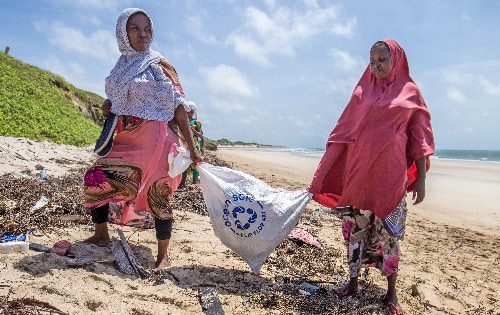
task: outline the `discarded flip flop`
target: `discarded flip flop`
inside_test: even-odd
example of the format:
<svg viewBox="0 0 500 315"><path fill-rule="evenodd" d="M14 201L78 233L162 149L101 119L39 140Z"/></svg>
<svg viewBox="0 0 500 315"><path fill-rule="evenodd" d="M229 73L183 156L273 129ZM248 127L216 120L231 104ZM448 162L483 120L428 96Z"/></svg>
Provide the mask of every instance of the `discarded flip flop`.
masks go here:
<svg viewBox="0 0 500 315"><path fill-rule="evenodd" d="M351 292L347 290L343 290L343 287L340 287L335 289L334 288L333 292L338 295L342 297L348 297L357 295L358 293L357 291Z"/></svg>
<svg viewBox="0 0 500 315"><path fill-rule="evenodd" d="M404 315L404 312L401 306L397 306L393 303L389 301L387 301L386 306L386 311L388 315Z"/></svg>
<svg viewBox="0 0 500 315"><path fill-rule="evenodd" d="M56 242L53 246L50 251L51 253L55 253L61 256L64 256L71 246L71 243L67 241L63 240Z"/></svg>
<svg viewBox="0 0 500 315"><path fill-rule="evenodd" d="M29 243L29 249L35 251L47 253L51 253L51 248L41 244L35 243ZM69 251L65 251L67 252L63 255L70 258L75 258L76 256L75 254Z"/></svg>
<svg viewBox="0 0 500 315"><path fill-rule="evenodd" d="M70 267L80 267L88 265L94 262L94 260L90 257L79 257L81 258L76 258L70 259L67 261L67 265Z"/></svg>
<svg viewBox="0 0 500 315"><path fill-rule="evenodd" d="M322 245L320 244L318 240L316 240L312 234L307 231L303 229L297 228L296 228L291 231L287 237L287 239L288 239L293 242L300 246L304 244L304 243L309 245L314 246L320 249L323 249Z"/></svg>

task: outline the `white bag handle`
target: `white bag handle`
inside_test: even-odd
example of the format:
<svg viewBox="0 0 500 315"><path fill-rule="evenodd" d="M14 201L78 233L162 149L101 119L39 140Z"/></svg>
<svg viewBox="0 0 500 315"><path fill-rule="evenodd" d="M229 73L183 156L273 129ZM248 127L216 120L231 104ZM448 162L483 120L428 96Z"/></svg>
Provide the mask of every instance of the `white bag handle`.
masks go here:
<svg viewBox="0 0 500 315"><path fill-rule="evenodd" d="M185 148L176 144L173 144L168 155L168 162L169 166L168 175L172 178L176 177L187 169L192 162L190 158L190 151L185 149Z"/></svg>

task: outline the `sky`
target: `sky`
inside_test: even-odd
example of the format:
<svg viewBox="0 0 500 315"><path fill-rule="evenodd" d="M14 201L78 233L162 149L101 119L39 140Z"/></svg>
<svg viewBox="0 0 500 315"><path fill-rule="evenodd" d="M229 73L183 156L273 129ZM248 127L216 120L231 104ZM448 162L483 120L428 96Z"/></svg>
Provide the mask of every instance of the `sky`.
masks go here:
<svg viewBox="0 0 500 315"><path fill-rule="evenodd" d="M437 149L471 149L500 150L500 1L482 0L393 0L328 1L324 0L42 0L0 0L2 17L0 21L0 50L10 47L9 54L14 58L61 76L76 87L105 96L104 81L120 55L115 38L116 20L123 9L134 6L143 9L152 17L155 32L152 47L170 61L177 70L187 99L196 103L205 136L214 140L225 138L230 140L300 148L324 148L327 138L348 101L355 85L368 63L370 46L379 39L396 39L406 51L412 77L419 86L430 111Z"/></svg>

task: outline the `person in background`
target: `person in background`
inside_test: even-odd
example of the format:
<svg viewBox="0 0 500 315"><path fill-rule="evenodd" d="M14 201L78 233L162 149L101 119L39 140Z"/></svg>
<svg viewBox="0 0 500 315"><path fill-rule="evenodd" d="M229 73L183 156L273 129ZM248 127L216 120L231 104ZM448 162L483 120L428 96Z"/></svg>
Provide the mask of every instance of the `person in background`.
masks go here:
<svg viewBox="0 0 500 315"><path fill-rule="evenodd" d="M192 133L192 137L195 144L195 146L199 153L201 153L203 149L203 136L202 123L197 118L197 108L195 103L191 101L188 102L189 110L187 112ZM188 174L191 174L193 179L193 184L197 184L199 181L199 173L196 168L196 164L192 163L182 174L182 179L179 188L184 188Z"/></svg>
<svg viewBox="0 0 500 315"><path fill-rule="evenodd" d="M396 41L388 39L376 42L370 49L370 63L362 75L347 105L327 141L326 151L319 164L308 191L313 194L313 199L323 205L329 207L343 220L342 232L347 248L350 277L348 282L334 291L341 296L356 295L358 288L358 277L362 266L375 266L387 279L388 286L385 301L388 314L403 314L403 310L399 304L396 291L397 273L399 269L400 241L403 237L407 209L405 199L407 192L411 191L414 204L420 204L425 198L425 180L428 167L428 158L435 150L434 139L430 121L430 114L419 89L410 76L406 55L403 49Z"/></svg>
<svg viewBox="0 0 500 315"><path fill-rule="evenodd" d="M180 175L174 178L168 177L168 154L172 147L179 144L179 140L175 133L169 128L168 123L173 122L183 136L190 151L190 157L194 164L202 160L192 138L187 113L188 107L176 73L171 64L159 53L150 48L154 33L153 23L150 17L145 11L135 8L127 8L120 14L116 27L116 36L121 55L107 78L105 87L107 98L102 107L104 117L116 119L116 136L112 140L109 152L95 162L85 174L85 206L87 213L91 213L95 228L95 234L84 241L102 246L109 244L110 240L107 223L131 226L142 228L155 228L158 245L158 251L155 267L161 269L170 265L167 252L172 228L173 213L170 205L171 199L181 179Z"/></svg>

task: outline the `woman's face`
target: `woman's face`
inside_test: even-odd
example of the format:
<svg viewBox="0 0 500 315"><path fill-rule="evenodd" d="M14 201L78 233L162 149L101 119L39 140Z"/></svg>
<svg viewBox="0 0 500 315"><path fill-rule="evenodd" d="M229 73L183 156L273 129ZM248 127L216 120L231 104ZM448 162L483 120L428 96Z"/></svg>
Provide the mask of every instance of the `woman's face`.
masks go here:
<svg viewBox="0 0 500 315"><path fill-rule="evenodd" d="M379 79L383 79L386 78L392 69L391 57L389 49L383 45L374 45L370 51L370 69L372 74Z"/></svg>
<svg viewBox="0 0 500 315"><path fill-rule="evenodd" d="M151 42L152 38L152 28L149 20L147 16L141 13L138 13L131 16L127 22L127 33L129 42L133 49L139 52L144 52L149 46Z"/></svg>

